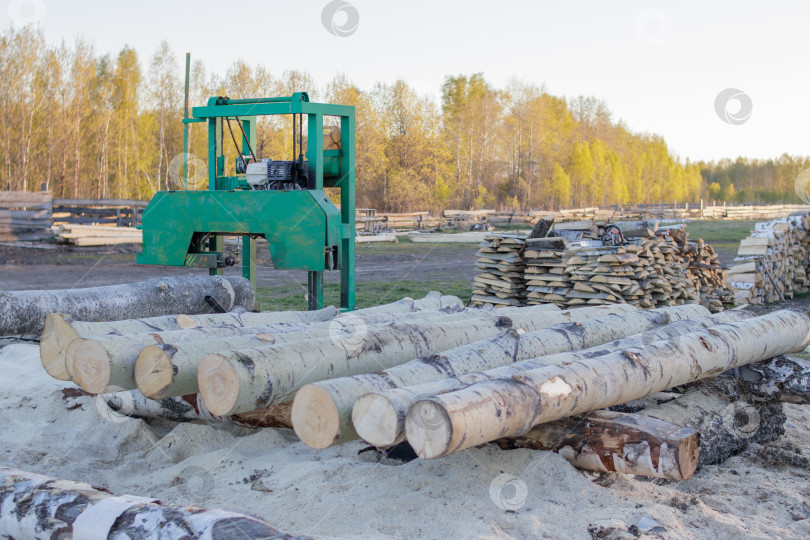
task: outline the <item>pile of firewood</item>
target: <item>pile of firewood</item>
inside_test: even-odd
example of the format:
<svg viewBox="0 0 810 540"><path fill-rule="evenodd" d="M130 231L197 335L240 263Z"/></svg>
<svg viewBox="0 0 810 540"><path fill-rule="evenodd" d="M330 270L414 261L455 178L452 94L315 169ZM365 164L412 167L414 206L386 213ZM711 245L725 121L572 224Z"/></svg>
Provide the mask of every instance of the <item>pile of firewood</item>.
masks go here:
<svg viewBox="0 0 810 540"><path fill-rule="evenodd" d="M513 236L492 235L487 237L479 246L477 256L476 267L481 271L475 276L472 300L476 305L489 303L497 307L524 305L525 301L525 282L524 277L525 265L521 254L525 245L525 239Z"/></svg>
<svg viewBox="0 0 810 540"><path fill-rule="evenodd" d="M576 222L556 225L552 236L524 239L493 235L488 236L479 248L477 265L481 270L475 281L472 305L531 305L549 303L564 307L626 303L648 308L699 302L713 311L720 311L731 299L731 290L725 279L725 273L713 249L701 240L689 241L686 233L681 226L658 230L656 225L645 222L615 223L623 232L623 237L605 242L605 225L592 222ZM524 267L523 284L515 275ZM508 237L509 251L500 247Z"/></svg>
<svg viewBox="0 0 810 540"><path fill-rule="evenodd" d="M735 304L762 304L782 301L793 298L794 294L808 292L808 268L810 264L810 234L810 214L805 213L756 224L750 236L742 240L733 266L729 267L729 280L734 291Z"/></svg>

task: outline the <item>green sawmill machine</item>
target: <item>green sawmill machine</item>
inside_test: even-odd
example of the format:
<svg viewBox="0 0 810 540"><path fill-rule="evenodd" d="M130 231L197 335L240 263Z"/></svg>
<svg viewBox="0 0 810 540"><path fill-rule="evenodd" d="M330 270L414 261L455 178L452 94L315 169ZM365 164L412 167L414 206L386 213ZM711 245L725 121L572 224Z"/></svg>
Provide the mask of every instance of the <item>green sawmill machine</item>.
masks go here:
<svg viewBox="0 0 810 540"><path fill-rule="evenodd" d="M194 107L190 118L186 104L183 180L188 187L188 124L208 123L208 190L181 189L157 192L142 215L143 249L136 261L141 264L182 266L208 268L211 275L220 274L236 261L224 253L224 236L242 237L243 276L256 283L256 238L265 237L275 269L308 270L308 305L311 310L323 307L323 271L339 269L341 274L340 305L345 310L355 309L355 114L354 107L310 102L307 93L300 92L287 97L248 99L210 98L205 106ZM293 115L293 160L264 159L255 154L257 117L266 115ZM223 144L226 140L238 147L234 176L227 176ZM340 209L335 206L324 191L325 187L340 188ZM339 117L339 128L324 128L324 117ZM307 116L307 149L304 155L303 115Z"/></svg>

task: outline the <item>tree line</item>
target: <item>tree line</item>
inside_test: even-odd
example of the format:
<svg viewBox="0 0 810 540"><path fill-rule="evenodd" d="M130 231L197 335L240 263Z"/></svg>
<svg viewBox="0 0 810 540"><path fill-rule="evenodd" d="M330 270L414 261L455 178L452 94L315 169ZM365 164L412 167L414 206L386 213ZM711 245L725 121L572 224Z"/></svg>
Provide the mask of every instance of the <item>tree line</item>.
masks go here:
<svg viewBox="0 0 810 540"><path fill-rule="evenodd" d="M307 90L312 100L356 106L358 205L386 211L440 210L448 208L552 209L571 207L726 200L730 202L798 202L792 183L798 173L810 165L809 159L787 156L768 161L738 159L713 163L682 161L673 156L662 136L633 132L614 118L605 103L592 97L563 98L549 94L545 88L516 79L497 89L480 74L447 76L436 98L420 95L404 81L377 84L369 90L360 89L342 74L320 88L307 72L292 70L276 73L238 60L223 74L210 73L198 59L191 69L191 105L202 105L210 96L249 97L278 96ZM39 28L29 27L0 33L0 116L4 131L0 145L0 190L51 190L57 198L149 198L158 190L181 188L183 92L182 69L166 41L143 63L134 49L125 46L117 55L97 53L87 39L50 45ZM292 159L292 120L288 117L270 117L259 120L256 154L275 159ZM200 124L191 126L191 142L193 187L204 188L208 132ZM235 156L225 133L231 169Z"/></svg>

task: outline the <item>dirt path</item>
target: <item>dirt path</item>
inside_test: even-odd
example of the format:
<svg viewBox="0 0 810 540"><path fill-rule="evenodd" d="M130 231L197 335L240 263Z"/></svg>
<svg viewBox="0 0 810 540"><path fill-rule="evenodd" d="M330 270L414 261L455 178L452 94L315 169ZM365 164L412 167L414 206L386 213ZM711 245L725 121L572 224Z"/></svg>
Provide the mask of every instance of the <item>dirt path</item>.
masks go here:
<svg viewBox="0 0 810 540"><path fill-rule="evenodd" d="M204 273L204 271L181 267L146 266L136 264L134 251L121 248L108 251L60 247L55 250L0 248L0 290L51 289L113 285L164 276ZM455 245L427 246L404 243L384 246L359 246L356 261L357 281L387 282L407 280L428 282L437 279L467 279L471 282L475 274L475 245ZM273 287L306 282L306 273L302 271L275 271L268 253L261 253L259 257L258 287ZM325 282L339 282L339 272L325 272ZM228 275L238 275L240 270L236 267L225 270Z"/></svg>

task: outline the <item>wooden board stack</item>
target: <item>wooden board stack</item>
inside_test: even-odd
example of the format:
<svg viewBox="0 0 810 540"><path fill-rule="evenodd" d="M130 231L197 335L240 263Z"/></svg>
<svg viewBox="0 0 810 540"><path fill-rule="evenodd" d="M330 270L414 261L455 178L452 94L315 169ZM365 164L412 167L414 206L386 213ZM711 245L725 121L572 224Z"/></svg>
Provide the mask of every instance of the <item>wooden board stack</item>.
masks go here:
<svg viewBox="0 0 810 540"><path fill-rule="evenodd" d="M142 244L142 231L132 227L120 227L100 225L59 224L52 227L52 231L56 236L57 243L70 244L80 247L93 246L103 246L123 244Z"/></svg>
<svg viewBox="0 0 810 540"><path fill-rule="evenodd" d="M479 245L476 266L480 271L475 278L472 298L473 306L479 306L483 304L492 304L497 307L524 305L526 285L524 279L525 264L522 255L526 243L525 239L516 236L496 235L487 235Z"/></svg>
<svg viewBox="0 0 810 540"><path fill-rule="evenodd" d="M808 233L810 226L810 214L804 213L756 224L750 236L741 241L735 263L728 271L728 279L734 291L734 301L738 304L762 304L782 301L793 298L794 294L808 292L808 267L810 263L810 237Z"/></svg>

